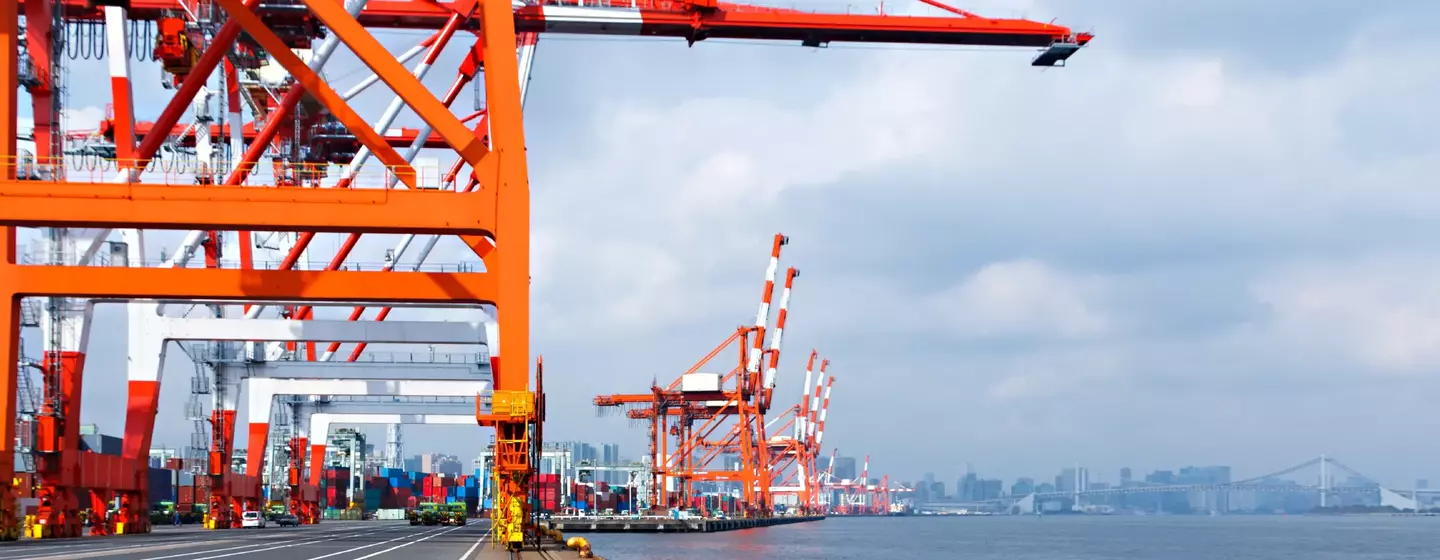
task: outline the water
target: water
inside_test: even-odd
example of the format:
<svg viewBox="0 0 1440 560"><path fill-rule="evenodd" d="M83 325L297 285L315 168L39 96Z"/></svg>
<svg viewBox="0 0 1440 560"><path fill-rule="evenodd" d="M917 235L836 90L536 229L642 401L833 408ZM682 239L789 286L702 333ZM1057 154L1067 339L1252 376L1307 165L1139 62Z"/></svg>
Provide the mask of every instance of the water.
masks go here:
<svg viewBox="0 0 1440 560"><path fill-rule="evenodd" d="M831 518L821 522L711 534L636 535L632 534L586 534L597 554L609 560L751 560L760 559L813 560L942 559L995 560L1440 560L1440 517L1340 516L1047 516L1042 518L1018 517L977 517Z"/></svg>

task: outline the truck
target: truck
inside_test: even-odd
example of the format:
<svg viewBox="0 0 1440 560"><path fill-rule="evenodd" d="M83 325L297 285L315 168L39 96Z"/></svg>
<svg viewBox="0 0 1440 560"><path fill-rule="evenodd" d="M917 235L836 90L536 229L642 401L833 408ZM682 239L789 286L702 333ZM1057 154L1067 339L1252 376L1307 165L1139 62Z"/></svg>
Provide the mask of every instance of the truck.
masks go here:
<svg viewBox="0 0 1440 560"><path fill-rule="evenodd" d="M467 524L467 509L465 503L452 502L444 505L442 512L443 517L442 520L443 524L450 525L463 526Z"/></svg>
<svg viewBox="0 0 1440 560"><path fill-rule="evenodd" d="M407 515L410 525L435 525L441 522L438 504L431 502L418 503L416 507L407 511Z"/></svg>

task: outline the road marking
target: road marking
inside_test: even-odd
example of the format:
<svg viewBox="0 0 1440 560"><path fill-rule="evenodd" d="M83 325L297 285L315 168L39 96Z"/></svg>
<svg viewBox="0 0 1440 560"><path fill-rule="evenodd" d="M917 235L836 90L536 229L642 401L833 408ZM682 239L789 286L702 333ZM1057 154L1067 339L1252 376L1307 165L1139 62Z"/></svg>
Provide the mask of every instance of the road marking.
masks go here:
<svg viewBox="0 0 1440 560"><path fill-rule="evenodd" d="M215 544L215 542L207 543L197 542L191 539L171 540L124 546L93 546L101 543L90 543L91 548L55 553L45 553L37 555L17 557L10 560L36 560L52 558L84 558L109 555L116 553L149 549L162 550L168 548L177 548L202 544ZM53 550L50 545L42 545L46 551ZM229 538L218 543L232 542Z"/></svg>
<svg viewBox="0 0 1440 560"><path fill-rule="evenodd" d="M417 536L416 534L407 534L396 538L357 547L307 559L308 560L318 560L369 548ZM436 530L429 530L433 534ZM423 535L427 533L419 533L419 535Z"/></svg>
<svg viewBox="0 0 1440 560"><path fill-rule="evenodd" d="M336 536L325 538L295 542L288 544L255 549L197 558L191 560L211 560L244 554L248 554L312 544L337 540L353 534L359 531L342 531L327 534ZM264 543L260 545L251 545L218 550L196 551L167 556L148 558L144 560L161 560L186 556L246 548L251 548L269 543Z"/></svg>
<svg viewBox="0 0 1440 560"><path fill-rule="evenodd" d="M480 537L458 560L465 560L470 557L481 544L485 539L485 538L489 536L489 532L488 531Z"/></svg>
<svg viewBox="0 0 1440 560"><path fill-rule="evenodd" d="M433 533L425 537L413 541L409 541L382 551L375 552L355 559L353 560L364 560L402 548L414 544L460 529L462 527L456 527Z"/></svg>
<svg viewBox="0 0 1440 560"><path fill-rule="evenodd" d="M362 531L353 524L344 523L319 531L317 535L309 535L283 534L235 535L219 540L206 540L207 535L213 538L213 533L194 535L200 538L184 538L159 540L121 546L104 546L108 543L43 544L39 546L39 550L30 551L38 554L16 557L6 557L10 560L42 560L62 558L91 558L150 551L157 551L206 545L212 546L241 541L271 541L278 539L335 535L341 537ZM194 551L149 559L156 560L265 546L272 542L260 543L229 548ZM75 547L88 547L64 552L55 552L59 548L73 548ZM382 532L396 530L395 526L378 530Z"/></svg>

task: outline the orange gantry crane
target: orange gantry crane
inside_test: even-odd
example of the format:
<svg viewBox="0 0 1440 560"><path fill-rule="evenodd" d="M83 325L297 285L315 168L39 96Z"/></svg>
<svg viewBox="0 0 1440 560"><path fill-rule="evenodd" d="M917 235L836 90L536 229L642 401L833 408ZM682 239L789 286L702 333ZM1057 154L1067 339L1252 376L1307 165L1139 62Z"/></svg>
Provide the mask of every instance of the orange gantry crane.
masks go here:
<svg viewBox="0 0 1440 560"><path fill-rule="evenodd" d="M1060 66L1092 37L1059 25L1014 19L987 18L925 0L954 14L940 17L811 13L700 0L549 0L514 4L492 0L372 0L352 14L334 0L0 0L0 287L0 317L8 323L0 345L0 481L13 480L20 298L269 302L288 305L338 301L362 304L472 305L493 308L514 365L501 369L498 346L491 347L495 394L492 412L476 419L497 431L496 539L510 547L521 542L540 399L529 387L529 304L530 206L517 51L541 33L667 37L695 42L710 38L792 41L812 47L839 41L1039 48L1033 66ZM123 457L113 459L78 452L78 427L86 338L82 334L46 346L43 404L34 443L42 498L38 537L79 535L79 494L89 492L93 503L121 499L119 515L103 521L100 532L148 532L146 468L159 401L158 380L130 383ZM114 115L108 125L118 173L103 180L68 180L59 161L64 137L55 80L64 78L60 34L86 27L106 29ZM325 79L290 49L309 48L323 30L343 43L425 123L412 139L433 147L437 140L456 156L439 192L421 189L411 163ZM222 236L273 230L301 233L288 258L276 269L258 270L242 242L239 268L144 267L142 252L126 267L89 266L95 250L111 231L131 232L145 229L192 229L216 249ZM743 428L707 448L694 441L691 450L738 448L751 459L741 474L757 507L769 508L763 412L769 405L774 376L759 374L764 324L740 333L742 370L727 376L733 392L714 391L713 419L727 417ZM231 112L224 132L256 130L234 141L236 165L226 174L204 166L183 179L145 174L200 91L214 74L224 75ZM356 271L343 266L360 235L369 233L458 235L484 264L484 272ZM449 91L436 98L366 28L437 29L422 45L428 65L457 32L476 38ZM125 27L143 21L159 30L153 55L169 74L170 99L147 131L137 126ZM77 262L21 265L16 256L16 227L91 228L98 231ZM343 190L258 188L319 184L326 166L361 148L382 162L390 191L380 195L341 176ZM211 490L219 502L248 499L250 482L227 469L235 431L230 411L215 411ZM248 126L241 121L238 76L270 57L293 79L279 100L267 99ZM318 234L349 234L340 251L324 270L295 270L297 258ZM36 151L23 161L16 152L18 87L30 93ZM464 84L484 79L484 113L459 118L448 109ZM0 483L0 540L17 539L20 529L15 489ZM270 154L277 175L264 186L249 181L262 156ZM312 317L307 307L291 307L294 320ZM314 358L316 341L308 341L305 355ZM26 48L20 49L22 13Z"/></svg>
<svg viewBox="0 0 1440 560"><path fill-rule="evenodd" d="M812 401L809 382L814 379L813 370L819 351L812 351L807 363L801 401L767 424L767 428L776 421L787 420L779 428L769 432L778 434L770 438L772 494L776 496L792 496L797 509L804 515L816 515L822 512L818 504L819 494L819 479L815 470L816 460L823 437L824 416L829 404L830 393L834 378L826 376L829 360L821 360L820 375ZM824 386L823 401L820 395Z"/></svg>
<svg viewBox="0 0 1440 560"><path fill-rule="evenodd" d="M630 418L650 420L653 495L652 508L685 507L693 503L695 482L739 483L741 493L740 508L748 516L766 515L770 507L770 462L764 423L767 396L773 388L789 299L798 270L788 268L775 329L771 333L769 349L764 345L781 250L789 241L782 233L774 236L759 311L754 325L742 327L666 387L652 386L650 393L605 395L594 398L596 407L628 407ZM725 373L702 371L733 345L738 351L738 362ZM771 358L762 376L761 368L767 353Z"/></svg>

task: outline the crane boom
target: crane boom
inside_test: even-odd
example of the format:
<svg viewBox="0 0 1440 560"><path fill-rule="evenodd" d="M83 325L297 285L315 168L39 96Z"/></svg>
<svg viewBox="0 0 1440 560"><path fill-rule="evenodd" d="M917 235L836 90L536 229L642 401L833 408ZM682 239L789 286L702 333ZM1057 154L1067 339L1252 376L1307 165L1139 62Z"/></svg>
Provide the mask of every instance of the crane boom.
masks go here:
<svg viewBox="0 0 1440 560"><path fill-rule="evenodd" d="M1022 19L982 17L929 0L925 2L956 14L952 16L917 16L862 13L818 13L743 4L721 3L708 0L543 0L515 2L515 31L587 35L638 36L683 38L692 43L706 39L723 39L797 42L803 46L820 47L833 42L1024 47L1047 49L1032 63L1039 66L1058 66L1094 37L1090 33L1075 33L1068 27ZM429 0L370 0L358 18L362 26L378 28L440 29L453 14L452 7ZM154 20L186 12L191 0L130 0L129 19ZM303 6L262 4L258 11L270 21L310 18ZM99 20L103 13L87 0L60 0L69 18ZM479 18L471 18L465 24L470 32L478 31Z"/></svg>

